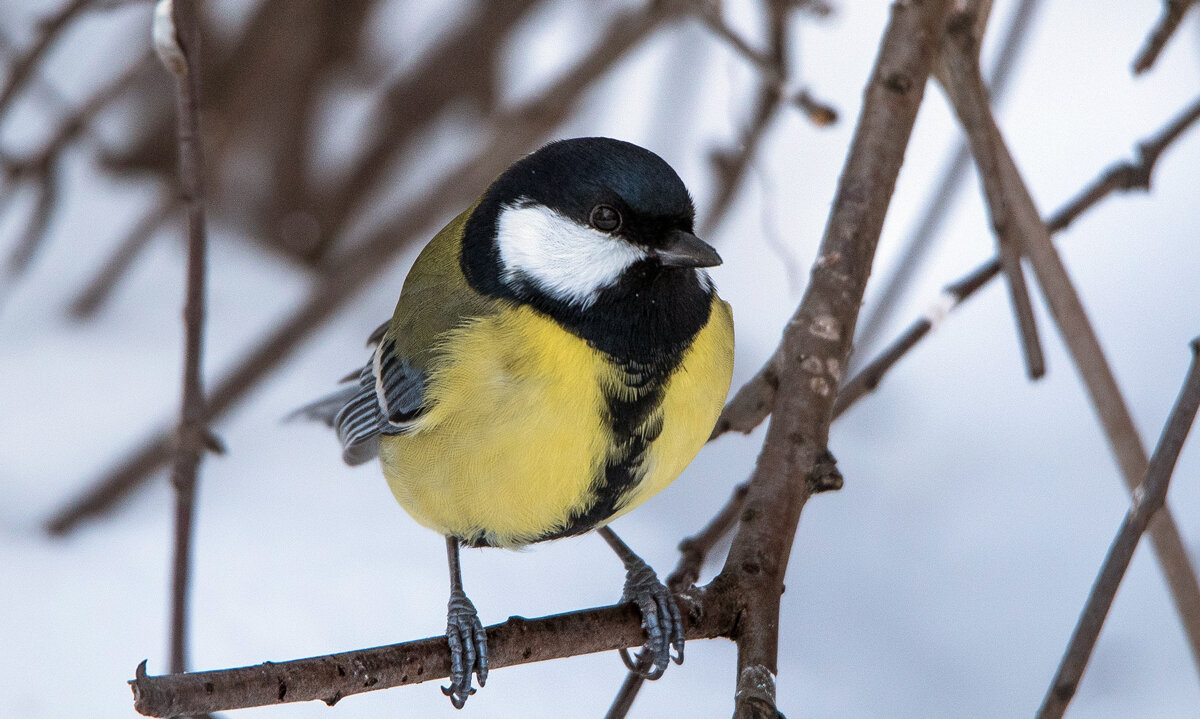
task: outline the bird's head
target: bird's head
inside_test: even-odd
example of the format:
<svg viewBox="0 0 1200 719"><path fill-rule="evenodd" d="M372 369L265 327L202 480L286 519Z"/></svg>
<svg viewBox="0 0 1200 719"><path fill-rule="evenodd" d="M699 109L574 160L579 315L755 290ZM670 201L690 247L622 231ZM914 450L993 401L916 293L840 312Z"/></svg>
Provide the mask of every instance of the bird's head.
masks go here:
<svg viewBox="0 0 1200 719"><path fill-rule="evenodd" d="M602 300L607 292L636 292L638 284L649 283L665 273L685 273L690 280L709 285L702 269L722 263L715 250L693 234L694 209L687 189L672 168L656 154L631 143L605 138L579 138L554 142L512 164L488 189L468 222L463 253L463 269L474 285L481 290L525 300L548 300L582 310Z"/></svg>

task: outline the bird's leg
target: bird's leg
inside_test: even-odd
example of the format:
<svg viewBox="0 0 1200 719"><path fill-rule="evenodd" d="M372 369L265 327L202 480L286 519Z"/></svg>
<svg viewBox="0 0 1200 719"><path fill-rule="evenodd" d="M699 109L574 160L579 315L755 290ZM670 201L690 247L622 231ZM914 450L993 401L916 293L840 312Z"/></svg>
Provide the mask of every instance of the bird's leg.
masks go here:
<svg viewBox="0 0 1200 719"><path fill-rule="evenodd" d="M480 687L485 686L488 670L486 635L473 604L463 592L459 558L459 541L452 537L447 537L447 548L451 587L446 635L450 651L451 667L449 687L442 687L443 693L450 698L455 708L462 709L468 697L477 691L471 686L471 674L476 674Z"/></svg>
<svg viewBox="0 0 1200 719"><path fill-rule="evenodd" d="M642 626L646 634L645 653L637 662L631 659L625 649L620 650L623 661L630 670L652 680L661 677L668 665L668 661L672 659L678 664L682 663L684 648L684 627L681 615L674 599L666 587L661 583L652 569L625 544L611 529L605 527L597 530L622 561L627 573L621 601L637 603L642 615ZM671 646L678 653L673 658L670 653ZM641 660L650 658L648 663Z"/></svg>

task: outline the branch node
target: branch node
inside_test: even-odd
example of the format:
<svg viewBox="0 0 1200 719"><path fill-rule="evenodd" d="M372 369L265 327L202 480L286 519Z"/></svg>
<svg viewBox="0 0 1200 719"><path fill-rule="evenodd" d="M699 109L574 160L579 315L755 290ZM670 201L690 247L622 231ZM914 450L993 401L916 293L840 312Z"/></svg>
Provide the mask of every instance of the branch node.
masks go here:
<svg viewBox="0 0 1200 719"><path fill-rule="evenodd" d="M735 695L735 719L783 719L783 715L778 710L775 703L775 677L764 665L752 665L743 668L740 674Z"/></svg>

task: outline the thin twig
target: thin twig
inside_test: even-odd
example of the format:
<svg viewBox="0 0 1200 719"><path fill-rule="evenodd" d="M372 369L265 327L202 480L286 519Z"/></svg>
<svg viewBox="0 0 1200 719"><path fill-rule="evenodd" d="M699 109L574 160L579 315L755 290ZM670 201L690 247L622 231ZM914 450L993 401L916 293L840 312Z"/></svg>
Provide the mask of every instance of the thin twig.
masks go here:
<svg viewBox="0 0 1200 719"><path fill-rule="evenodd" d="M1148 460L1145 449L1106 357L1076 290L1051 239L1051 230L1042 222L1028 189L997 127L985 149L972 145L974 151L984 149L993 154L999 179L1015 216L1023 219L1022 234L1026 252L1050 310L1086 388L1128 489L1133 491L1145 473ZM1200 584L1169 508L1163 508L1150 527L1151 537L1196 664L1200 671Z"/></svg>
<svg viewBox="0 0 1200 719"><path fill-rule="evenodd" d="M1178 457L1200 407L1200 337L1191 342L1192 358L1188 373L1142 481L1133 494L1133 501L1115 537L1087 600L1063 657L1038 714L1038 719L1058 719L1062 717L1080 682L1118 589L1142 535L1157 512L1164 507L1170 482Z"/></svg>
<svg viewBox="0 0 1200 719"><path fill-rule="evenodd" d="M172 672L178 673L186 670L188 597L193 518L198 469L206 446L206 411L202 380L203 339L205 319L206 248L203 164L199 126L199 80L200 34L195 9L190 0L160 0L155 11L154 38L160 57L174 76L177 95L180 185L187 216L187 284L184 310L185 348L181 409L172 470L172 481L176 495L171 610L170 664Z"/></svg>
<svg viewBox="0 0 1200 719"><path fill-rule="evenodd" d="M62 177L61 165L64 152L76 140L82 136L91 136L90 125L102 110L126 92L149 65L147 55L133 63L114 79L91 95L87 100L72 110L59 124L59 128L36 154L26 159L0 159L0 164L7 179L14 181L20 180L36 188L37 200L20 239L7 259L5 273L14 276L24 272L47 237L49 225L59 205Z"/></svg>
<svg viewBox="0 0 1200 719"><path fill-rule="evenodd" d="M1187 11L1195 4L1196 0L1163 0L1162 14L1133 62L1133 70L1135 74L1142 74L1148 70L1154 65L1165 46L1180 25Z"/></svg>
<svg viewBox="0 0 1200 719"><path fill-rule="evenodd" d="M1045 374L1044 358L1021 263L1025 243L1023 237L1032 231L1044 230L1041 217L1031 205L1013 201L1012 196L1019 188L1008 186L1005 181L1006 175L999 170L998 148L999 130L992 115L988 93L979 67L980 38L974 31L979 19L976 9L969 9L952 16L944 37L938 76L955 110L972 149L998 246L998 251L1021 341L1028 375L1033 380Z"/></svg>
<svg viewBox="0 0 1200 719"><path fill-rule="evenodd" d="M764 55L751 51L743 39L727 26L714 7L702 12L706 27L748 56L764 76L760 80L751 120L741 132L732 149L715 150L709 155L717 186L704 217L699 224L701 235L707 237L713 233L731 207L748 169L782 103L781 85L785 76L788 61L786 4L773 0L769 4L769 28L770 48Z"/></svg>
<svg viewBox="0 0 1200 719"><path fill-rule="evenodd" d="M849 380L840 390L833 406L835 420L858 401L875 390L892 367L923 339L937 328L947 315L1001 273L999 260L994 258L946 286L930 308ZM1116 192L1135 189L1148 190L1152 173L1158 158L1190 125L1200 118L1200 98L1180 113L1161 131L1138 145L1139 159L1135 162L1121 162L1110 167L1078 196L1048 218L1046 227L1053 232L1059 232L1106 197ZM778 370L774 357L747 383L727 405L713 434L713 439L728 431L750 432L769 414L778 386ZM740 512L744 495L736 492L720 511L721 515ZM711 537L714 544L721 537Z"/></svg>
<svg viewBox="0 0 1200 719"><path fill-rule="evenodd" d="M1105 170L1065 205L1046 219L1046 228L1053 234L1061 231L1112 194L1134 190L1148 191L1158 158L1200 118L1199 96L1159 131L1136 145L1136 160L1118 162ZM754 430L772 411L779 382L780 360L777 352L764 365L755 376L739 389L723 410L710 440L730 431L746 434ZM847 406L877 386L884 373L930 330L927 316L913 323L859 375L864 381L857 396L847 395ZM1000 272L1000 260L993 258L947 286L931 313L939 319L993 280Z"/></svg>
<svg viewBox="0 0 1200 719"><path fill-rule="evenodd" d="M871 349L901 304L901 299L934 243L943 224L949 217L949 211L967 175L971 160L969 148L965 139L958 143L950 161L944 168L926 205L904 241L899 257L886 276L877 281L875 297L861 324L856 344L858 350ZM1040 0L1021 0L1004 32L987 84L993 104L999 104L1007 92L1013 73L1036 15Z"/></svg>

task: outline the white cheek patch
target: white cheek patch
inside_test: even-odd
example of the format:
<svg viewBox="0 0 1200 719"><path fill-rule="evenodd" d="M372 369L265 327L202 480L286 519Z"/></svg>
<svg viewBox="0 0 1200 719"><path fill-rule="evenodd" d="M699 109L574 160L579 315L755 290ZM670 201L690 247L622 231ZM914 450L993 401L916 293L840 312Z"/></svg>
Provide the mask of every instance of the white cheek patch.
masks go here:
<svg viewBox="0 0 1200 719"><path fill-rule="evenodd" d="M619 238L579 224L543 205L519 204L503 206L499 216L497 240L504 281L510 283L525 278L531 279L539 289L560 300L583 307L591 305L602 290L616 283L627 268L646 257L644 251Z"/></svg>

